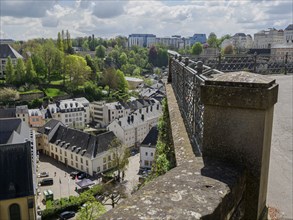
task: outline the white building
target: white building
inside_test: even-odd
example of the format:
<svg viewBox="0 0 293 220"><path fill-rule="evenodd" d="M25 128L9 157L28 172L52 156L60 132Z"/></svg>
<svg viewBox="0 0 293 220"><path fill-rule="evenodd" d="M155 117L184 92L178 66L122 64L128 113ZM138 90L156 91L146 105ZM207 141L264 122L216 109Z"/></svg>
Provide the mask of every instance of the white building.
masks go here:
<svg viewBox="0 0 293 220"><path fill-rule="evenodd" d="M150 34L130 34L128 40L128 47L136 46L143 47L148 47L148 48L155 44L156 40L156 35Z"/></svg>
<svg viewBox="0 0 293 220"><path fill-rule="evenodd" d="M16 106L16 117L19 118L28 125L29 125L29 118L28 107L27 105L23 105L21 106Z"/></svg>
<svg viewBox="0 0 293 220"><path fill-rule="evenodd" d="M179 49L184 47L184 40L180 37L182 36L173 36L171 37L162 37L156 38L156 44L159 44L170 48Z"/></svg>
<svg viewBox="0 0 293 220"><path fill-rule="evenodd" d="M113 139L116 138L113 132L108 132L95 136L81 131L66 127L56 120L52 119L41 128L37 131L41 134L38 141L39 150L42 150L43 153L50 156L58 161L63 163L73 168L87 173L93 175L106 171L113 168L113 153L110 149L110 144Z"/></svg>
<svg viewBox="0 0 293 220"><path fill-rule="evenodd" d="M156 148L158 136L158 131L157 126L154 126L150 131L143 141L140 146L140 167L143 168L151 168L155 157Z"/></svg>
<svg viewBox="0 0 293 220"><path fill-rule="evenodd" d="M230 45L232 45L237 51L241 51L249 49L253 47L253 40L250 34L246 35L245 33L236 33L235 35L228 39L226 39L222 42L221 47L223 49Z"/></svg>
<svg viewBox="0 0 293 220"><path fill-rule="evenodd" d="M63 100L59 101L54 104L49 104L47 109L49 112L52 118L60 121L67 126L80 129L84 128L87 123L89 123L90 114L89 107L89 102L84 98L79 99L81 100L71 99Z"/></svg>
<svg viewBox="0 0 293 220"><path fill-rule="evenodd" d="M273 29L266 30L268 31L263 30L255 34L254 35L254 41L253 48L258 49L269 49L273 46L277 44L282 44L284 40L284 31L282 30L277 30L273 28Z"/></svg>
<svg viewBox="0 0 293 220"><path fill-rule="evenodd" d="M128 147L134 146L138 146L142 142L153 126L157 125L159 118L162 114L162 108L160 102L154 99L152 100L153 104L149 106L139 109L127 116L114 120L107 128L108 130L113 132L122 143Z"/></svg>
<svg viewBox="0 0 293 220"><path fill-rule="evenodd" d="M284 43L291 44L293 44L293 24L290 24L284 31Z"/></svg>
<svg viewBox="0 0 293 220"><path fill-rule="evenodd" d="M98 123L103 127L107 126L110 123L114 120L118 118L123 117L129 114L131 110L129 106L122 102L118 102L106 103L105 101L101 101L99 102L98 101L90 103L90 113L92 121Z"/></svg>

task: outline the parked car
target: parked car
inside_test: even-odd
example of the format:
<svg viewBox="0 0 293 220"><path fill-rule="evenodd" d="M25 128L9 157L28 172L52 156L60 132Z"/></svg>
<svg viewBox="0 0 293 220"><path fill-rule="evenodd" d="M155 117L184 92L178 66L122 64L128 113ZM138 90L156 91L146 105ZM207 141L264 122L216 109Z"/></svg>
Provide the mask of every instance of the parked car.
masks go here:
<svg viewBox="0 0 293 220"><path fill-rule="evenodd" d="M44 178L46 179L43 179L38 183L42 186L49 185L53 185L53 178Z"/></svg>
<svg viewBox="0 0 293 220"><path fill-rule="evenodd" d="M42 172L38 174L38 177L42 178L45 177L49 177L49 172Z"/></svg>
<svg viewBox="0 0 293 220"><path fill-rule="evenodd" d="M73 211L65 211L61 213L59 217L60 217L61 220L64 220L69 219L75 216L75 212Z"/></svg>
<svg viewBox="0 0 293 220"><path fill-rule="evenodd" d="M79 172L78 171L74 171L70 173L70 175L73 179L74 178L77 176Z"/></svg>
<svg viewBox="0 0 293 220"><path fill-rule="evenodd" d="M80 172L77 174L77 178L80 180L85 178L86 177L86 173L82 172Z"/></svg>

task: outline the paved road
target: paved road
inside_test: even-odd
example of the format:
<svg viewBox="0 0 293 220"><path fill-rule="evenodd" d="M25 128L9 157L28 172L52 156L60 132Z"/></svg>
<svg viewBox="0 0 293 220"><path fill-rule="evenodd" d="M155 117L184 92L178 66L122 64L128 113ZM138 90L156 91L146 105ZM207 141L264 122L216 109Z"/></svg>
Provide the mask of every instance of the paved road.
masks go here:
<svg viewBox="0 0 293 220"><path fill-rule="evenodd" d="M293 192L293 166L292 162L293 148L293 143L292 138L293 130L292 126L293 110L292 96L293 92L293 75L287 76L282 75L278 76L271 76L271 78L275 78L279 86L279 91L278 102L275 106L275 112L273 126L270 167L269 175L268 196L267 202L269 206L275 207L280 210L282 219L293 219L293 214L292 210L293 202L292 198Z"/></svg>

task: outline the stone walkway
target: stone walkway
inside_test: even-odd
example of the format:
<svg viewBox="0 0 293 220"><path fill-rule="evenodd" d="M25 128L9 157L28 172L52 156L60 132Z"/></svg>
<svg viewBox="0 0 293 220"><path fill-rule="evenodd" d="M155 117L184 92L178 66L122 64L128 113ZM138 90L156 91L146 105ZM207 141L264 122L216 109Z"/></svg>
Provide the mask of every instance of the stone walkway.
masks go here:
<svg viewBox="0 0 293 220"><path fill-rule="evenodd" d="M293 146L292 136L293 132L292 124L293 112L293 75L274 75L269 78L275 78L279 86L278 102L275 106L274 113L273 129L271 151L271 158L270 163L268 191L267 202L268 206L276 208L280 211L280 219L293 219L293 211L292 213L293 201L292 197L293 195L293 162L292 164Z"/></svg>

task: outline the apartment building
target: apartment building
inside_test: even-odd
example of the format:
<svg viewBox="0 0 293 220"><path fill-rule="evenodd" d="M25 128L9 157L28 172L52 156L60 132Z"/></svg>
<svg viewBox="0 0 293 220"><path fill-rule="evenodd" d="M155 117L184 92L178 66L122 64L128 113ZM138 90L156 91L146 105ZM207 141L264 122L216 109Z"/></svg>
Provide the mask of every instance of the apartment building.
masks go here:
<svg viewBox="0 0 293 220"><path fill-rule="evenodd" d="M8 59L8 57L10 57L13 65L15 66L17 62L18 57L19 58L23 59L23 57L15 50L8 44L0 44L0 78L5 78L5 70Z"/></svg>
<svg viewBox="0 0 293 220"><path fill-rule="evenodd" d="M40 110L38 109L28 109L28 123L30 127L37 128L43 126L45 122L44 117L44 116Z"/></svg>
<svg viewBox="0 0 293 220"><path fill-rule="evenodd" d="M0 171L1 169L0 176L0 219L21 219L36 220L36 190L37 186L36 175L36 155L35 132L27 126L27 124L18 118L7 118L5 119L0 119Z"/></svg>
<svg viewBox="0 0 293 220"><path fill-rule="evenodd" d="M156 35L150 34L130 34L128 38L128 46L129 48L133 46L146 47L150 47L156 43Z"/></svg>
<svg viewBox="0 0 293 220"><path fill-rule="evenodd" d="M83 129L88 122L89 124L89 102L86 102L84 97L84 102L88 103L85 107L82 103L84 103L73 99L62 100L53 104L49 104L47 110L49 117L60 121L65 125L74 128Z"/></svg>
<svg viewBox="0 0 293 220"><path fill-rule="evenodd" d="M95 175L113 168L113 153L110 149L110 144L113 139L116 138L113 132L107 132L96 136L74 129L65 126L60 122L53 119L48 122L41 128L37 131L41 134L39 137L39 149L45 154L50 156L60 162L75 169L88 173L90 175Z"/></svg>
<svg viewBox="0 0 293 220"><path fill-rule="evenodd" d="M156 148L158 137L158 130L157 126L153 126L155 127L152 127L148 134L142 142L140 146L140 167L143 168L151 168L155 157Z"/></svg>
<svg viewBox="0 0 293 220"><path fill-rule="evenodd" d="M282 44L284 41L284 31L282 30L277 30L273 28L268 30L263 30L255 34L254 35L254 41L253 48L260 49L269 49L273 46L277 44Z"/></svg>
<svg viewBox="0 0 293 220"><path fill-rule="evenodd" d="M28 107L27 105L23 105L19 106L16 106L16 117L21 119L21 120L27 124L29 124L29 120Z"/></svg>
<svg viewBox="0 0 293 220"><path fill-rule="evenodd" d="M284 31L284 43L291 44L293 44L293 24L291 24L287 26Z"/></svg>
<svg viewBox="0 0 293 220"><path fill-rule="evenodd" d="M121 102L117 102L107 103L104 101L97 102L99 101L95 102L90 103L90 113L92 121L98 123L103 127L107 126L109 124L114 120L118 118L123 117L129 114L131 110L129 106L125 103Z"/></svg>
<svg viewBox="0 0 293 220"><path fill-rule="evenodd" d="M152 99L152 105L147 106L139 109L135 111L129 115L115 120L110 124L107 127L108 130L113 132L117 137L124 145L128 147L137 146L142 142L153 126L157 125L159 118L162 114L162 107L159 101Z"/></svg>

